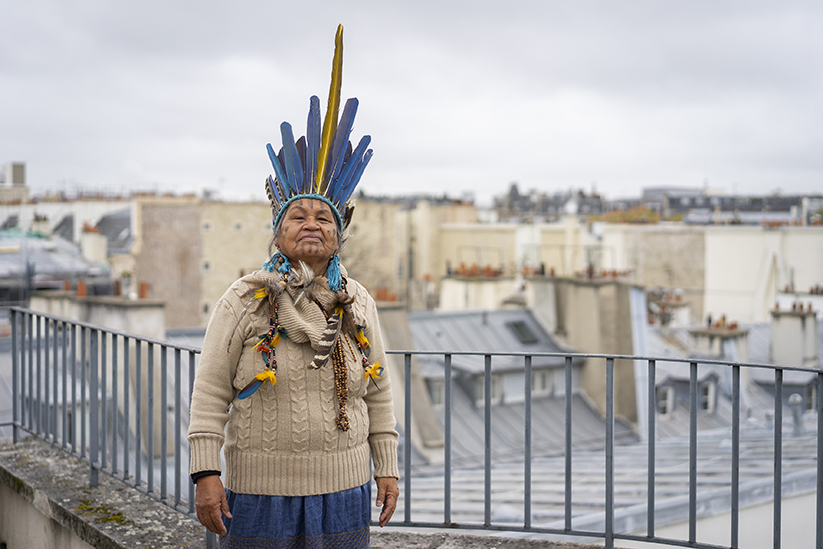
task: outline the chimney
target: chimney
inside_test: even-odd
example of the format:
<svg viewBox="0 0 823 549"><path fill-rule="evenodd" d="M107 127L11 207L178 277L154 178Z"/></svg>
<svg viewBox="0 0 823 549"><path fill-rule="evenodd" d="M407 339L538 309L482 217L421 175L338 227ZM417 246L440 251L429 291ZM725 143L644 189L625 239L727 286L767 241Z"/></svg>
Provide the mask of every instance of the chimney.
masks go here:
<svg viewBox="0 0 823 549"><path fill-rule="evenodd" d="M816 335L817 331L817 320L814 311L802 304L794 304L790 310L783 310L775 309L771 311L771 335L770 358L772 362L780 365L793 367L816 368L818 363Z"/></svg>

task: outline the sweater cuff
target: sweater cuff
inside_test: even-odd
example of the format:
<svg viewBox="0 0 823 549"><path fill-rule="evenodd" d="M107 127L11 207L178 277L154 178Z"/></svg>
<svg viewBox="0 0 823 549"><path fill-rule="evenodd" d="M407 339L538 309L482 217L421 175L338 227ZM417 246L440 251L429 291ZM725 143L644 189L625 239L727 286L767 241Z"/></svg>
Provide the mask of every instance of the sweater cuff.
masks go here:
<svg viewBox="0 0 823 549"><path fill-rule="evenodd" d="M202 434L193 434L188 437L191 449L190 470L190 474L197 473L203 471L222 471L220 457L220 453L223 443L224 437L220 435L200 433Z"/></svg>
<svg viewBox="0 0 823 549"><path fill-rule="evenodd" d="M397 441L394 437L390 438L375 440L370 440L370 444L374 466L374 477L390 477L399 478L399 474L397 462Z"/></svg>

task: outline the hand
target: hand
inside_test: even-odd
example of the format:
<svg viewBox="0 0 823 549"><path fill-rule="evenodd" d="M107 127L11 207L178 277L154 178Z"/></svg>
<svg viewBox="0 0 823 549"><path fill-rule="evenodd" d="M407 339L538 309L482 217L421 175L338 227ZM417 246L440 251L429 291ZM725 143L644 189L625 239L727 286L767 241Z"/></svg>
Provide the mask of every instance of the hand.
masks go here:
<svg viewBox="0 0 823 549"><path fill-rule="evenodd" d="M377 488L376 506L383 508L380 514L379 521L380 528L386 525L391 518L396 508L397 502L399 495L399 491L397 479L393 477L375 477Z"/></svg>
<svg viewBox="0 0 823 549"><path fill-rule="evenodd" d="M228 518L232 518L226 497L224 488L219 475L212 475L197 479L196 486L195 504L198 520L210 531L220 535L225 535L227 531L221 517L221 513Z"/></svg>

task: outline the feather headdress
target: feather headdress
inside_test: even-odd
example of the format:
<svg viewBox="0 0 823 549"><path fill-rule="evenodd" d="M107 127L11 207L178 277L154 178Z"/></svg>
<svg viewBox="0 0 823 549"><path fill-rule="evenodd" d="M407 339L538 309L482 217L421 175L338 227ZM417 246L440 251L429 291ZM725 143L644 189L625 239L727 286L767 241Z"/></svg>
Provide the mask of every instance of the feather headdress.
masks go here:
<svg viewBox="0 0 823 549"><path fill-rule="evenodd" d="M349 200L372 156L372 149L367 149L372 137L365 135L353 150L350 139L359 100L351 98L346 101L342 115L338 120L342 79L343 26L339 25L336 33L331 82L327 109L321 131L320 116L320 99L316 96L311 96L306 135L295 141L291 125L284 121L280 127L283 146L276 154L270 143L266 146L275 174L266 179L266 190L272 206L274 229L291 202L300 197L319 199L330 205L340 231L348 227L354 207Z"/></svg>

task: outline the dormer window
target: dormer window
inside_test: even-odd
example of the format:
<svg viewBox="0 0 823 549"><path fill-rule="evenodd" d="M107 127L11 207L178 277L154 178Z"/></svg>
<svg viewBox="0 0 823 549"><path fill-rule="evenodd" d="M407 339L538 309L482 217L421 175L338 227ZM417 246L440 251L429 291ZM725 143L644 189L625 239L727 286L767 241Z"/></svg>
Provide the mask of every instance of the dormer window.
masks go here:
<svg viewBox="0 0 823 549"><path fill-rule="evenodd" d="M712 380L709 380L702 383L699 388L700 391L699 396L699 401L700 409L704 411L708 414L712 414L715 412L716 398L716 381Z"/></svg>
<svg viewBox="0 0 823 549"><path fill-rule="evenodd" d="M533 396L546 396L550 395L552 387L551 386L551 372L547 370L538 370L532 372L532 382L531 387Z"/></svg>
<svg viewBox="0 0 823 549"><path fill-rule="evenodd" d="M515 335L522 344L534 344L538 342L538 337L528 324L524 321L520 320L519 321L507 322L506 325Z"/></svg>
<svg viewBox="0 0 823 549"><path fill-rule="evenodd" d="M674 388L670 386L657 387L657 410L658 414L661 419L670 419L673 413L675 401Z"/></svg>
<svg viewBox="0 0 823 549"><path fill-rule="evenodd" d="M491 404L499 404L502 400L502 380L500 375L493 374L491 377ZM475 387L476 395L475 401L477 406L481 406L485 404L484 377L481 375L476 377Z"/></svg>

